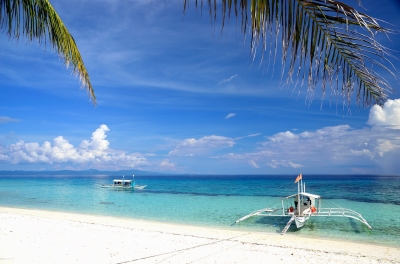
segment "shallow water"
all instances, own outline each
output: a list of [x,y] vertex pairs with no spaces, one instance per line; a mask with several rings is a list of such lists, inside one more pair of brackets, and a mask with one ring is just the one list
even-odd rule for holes
[[[261,232],[280,232],[289,220],[287,217],[255,217],[234,226],[230,225],[237,219],[255,210],[270,206],[283,197],[297,192],[297,186],[294,182],[295,176],[276,175],[272,176],[148,176],[135,176],[136,183],[140,185],[148,185],[144,190],[126,191],[115,191],[108,189],[101,189],[98,185],[111,183],[114,178],[122,178],[118,175],[78,176],[58,175],[52,176],[28,175],[30,176],[1,175],[0,180],[0,206],[50,210],[122,217],[241,230],[249,230]],[[374,229],[370,230],[360,222],[346,218],[312,217],[302,229],[298,230],[292,225],[288,232],[293,235],[382,244],[400,247],[400,177],[392,176],[375,176],[314,175],[303,177],[306,183],[306,191],[322,196],[323,207],[336,207],[335,204],[352,209],[362,214]]]

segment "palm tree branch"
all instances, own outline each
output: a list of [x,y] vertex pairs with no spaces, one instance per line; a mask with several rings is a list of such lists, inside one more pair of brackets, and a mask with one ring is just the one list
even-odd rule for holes
[[[376,32],[387,34],[392,32],[391,30],[381,27],[375,19],[341,2],[333,0],[242,0],[232,3],[228,0],[222,0],[222,3],[228,1],[228,9],[226,4],[221,5],[223,15],[231,10],[231,5],[239,6],[242,22],[242,33],[247,35],[247,12],[249,12],[251,20],[251,52],[254,58],[258,45],[262,43],[262,58],[268,42],[268,32],[276,37],[281,36],[282,54],[282,74],[286,71],[286,84],[291,83],[294,70],[298,65],[297,76],[307,73],[308,77],[308,93],[313,94],[321,77],[324,97],[326,83],[333,85],[336,79],[336,88],[333,93],[342,95],[345,103],[350,104],[352,95],[355,89],[357,90],[357,102],[367,106],[374,104],[382,105],[387,99],[387,94],[393,90],[389,83],[371,68],[376,66],[387,71],[396,78],[395,72],[388,68],[395,68],[388,58],[394,58],[389,51],[374,39]],[[210,15],[215,17],[217,12],[217,0],[207,2],[214,5]],[[339,79],[343,80],[340,86]],[[277,46],[275,44],[275,55]],[[237,18],[238,13],[234,12]]]
[[[348,32],[353,33],[355,32],[347,29],[345,33],[341,32],[342,37],[338,37],[337,31],[335,29],[331,35],[331,29],[321,27],[335,23],[343,24],[346,21],[346,26],[351,25],[364,25],[369,31],[371,27],[376,30],[384,30],[376,24],[372,24],[364,19],[369,17],[364,15],[358,16],[356,12],[352,11],[345,14],[352,14],[352,17],[346,17],[346,19],[326,16],[322,13],[324,15],[324,19],[331,21],[333,23],[321,23],[321,21],[316,20],[317,25],[323,25],[319,27],[327,36],[338,51],[338,55],[340,55],[344,58],[343,67],[349,67],[346,70],[348,74],[343,76],[345,76],[344,83],[349,84],[354,82],[354,73],[360,83],[360,88],[366,90],[368,95],[364,100],[368,103],[371,96],[374,103],[382,104],[386,98],[384,91],[378,84],[388,84],[385,82],[380,80],[375,72],[369,70],[365,67],[364,58],[368,58],[371,63],[382,67],[383,65],[376,60],[371,59],[359,52],[364,47],[371,49],[370,53],[374,56],[383,57],[379,53],[381,50],[373,39],[359,36],[355,37],[351,37]],[[363,42],[367,43],[368,45],[360,44]],[[318,6],[318,10],[322,10]],[[309,16],[313,16],[312,12]],[[369,81],[374,79],[374,82]],[[350,87],[344,86],[347,87],[350,91]]]
[[39,43],[49,41],[52,46],[63,59],[64,63],[68,68],[72,63],[72,72],[79,76],[82,87],[85,87],[93,103],[96,104],[96,97],[90,81],[89,75],[86,69],[82,58],[75,42],[73,38],[48,0],[0,0],[0,28],[4,28],[10,38],[19,39],[20,35],[23,35],[31,41],[37,39]]

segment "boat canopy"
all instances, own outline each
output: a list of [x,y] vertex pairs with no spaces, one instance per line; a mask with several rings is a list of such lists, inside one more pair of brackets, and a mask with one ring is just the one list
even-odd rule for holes
[[[301,195],[316,199],[318,199],[321,197],[318,195],[312,194],[304,192],[300,192],[299,194]],[[289,198],[297,196],[298,194],[294,194],[292,195],[291,195],[285,198]]]
[[312,194],[304,192],[300,193],[301,195],[306,196],[317,199],[321,198],[320,197],[319,195]]
[[116,179],[112,181],[115,183],[123,183],[121,182],[129,183],[133,181],[131,180],[124,180]]

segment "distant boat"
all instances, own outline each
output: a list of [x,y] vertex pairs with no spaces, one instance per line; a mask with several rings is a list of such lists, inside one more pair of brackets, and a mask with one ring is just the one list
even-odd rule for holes
[[285,217],[283,216],[291,217],[289,221],[281,233],[282,234],[286,233],[293,221],[295,222],[297,228],[299,229],[304,226],[307,220],[311,217],[317,216],[322,217],[345,217],[357,220],[364,224],[369,228],[373,229],[363,217],[361,214],[350,209],[340,207],[336,208],[321,208],[321,196],[305,192],[305,183],[302,182],[302,173],[296,177],[295,183],[298,183],[298,193],[282,198],[280,203],[282,207],[274,208],[265,208],[251,213],[235,221],[235,224],[254,216],[272,216]]
[[113,184],[105,185],[100,185],[101,188],[106,188],[118,190],[130,190],[137,189],[141,190],[145,188],[148,185],[136,185],[134,179],[134,175],[132,175],[133,179],[131,180],[125,180],[123,174],[123,179],[115,179],[113,180]]

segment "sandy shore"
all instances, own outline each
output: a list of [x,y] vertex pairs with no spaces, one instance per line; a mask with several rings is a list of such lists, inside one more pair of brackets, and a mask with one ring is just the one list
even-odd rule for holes
[[301,238],[295,235],[287,235],[283,236],[275,234],[245,232],[204,228],[106,217],[32,210],[17,209],[0,207],[0,263],[287,263],[292,262],[297,263],[400,263],[400,248],[315,239]]

